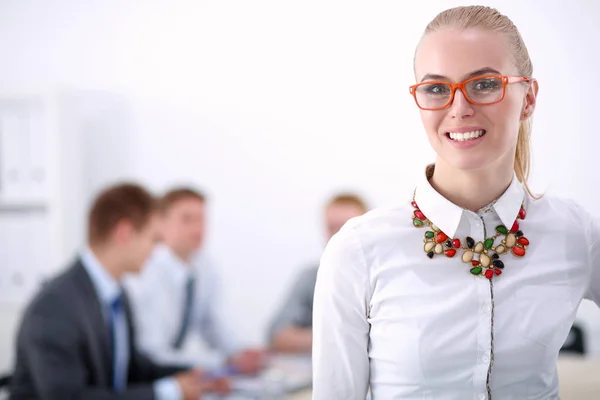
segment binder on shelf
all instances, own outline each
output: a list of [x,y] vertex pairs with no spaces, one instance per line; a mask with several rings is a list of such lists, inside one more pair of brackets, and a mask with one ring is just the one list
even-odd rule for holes
[[27,102],[21,101],[12,103],[4,101],[0,103],[0,208],[18,208],[29,207],[38,208],[44,205],[48,198],[48,185],[46,173],[48,167],[47,136],[47,129],[44,119],[43,108],[34,102]]

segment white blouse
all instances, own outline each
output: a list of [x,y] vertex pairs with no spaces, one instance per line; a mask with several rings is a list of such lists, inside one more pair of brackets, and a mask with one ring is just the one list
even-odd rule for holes
[[[525,219],[519,221],[521,233],[530,241],[523,257],[517,257],[510,250],[499,257],[506,267],[491,279],[471,273],[472,263],[463,262],[461,248],[453,258],[436,252],[430,260],[424,249],[424,233],[432,228],[426,226],[418,228],[413,225],[414,209],[411,201],[393,208],[378,209],[350,221],[330,241],[322,257],[315,292],[313,318],[313,400],[365,399],[369,387],[374,400],[412,399],[460,400],[471,399],[558,400],[557,356],[574,320],[580,301],[585,297],[600,305],[600,223],[573,202],[547,196],[535,200],[529,197],[515,177],[506,192],[489,208],[476,213],[458,207],[437,193],[425,178],[417,188],[415,200],[422,213],[451,239],[459,238],[463,246],[468,235],[477,243],[496,234],[496,226],[503,225],[511,229],[523,203],[526,211]],[[450,249],[443,241],[441,251]],[[493,243],[497,247],[504,235]]]

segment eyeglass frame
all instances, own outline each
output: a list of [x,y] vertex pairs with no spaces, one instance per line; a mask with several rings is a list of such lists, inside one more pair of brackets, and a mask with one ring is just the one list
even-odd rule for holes
[[[433,81],[426,81],[418,83],[409,87],[409,91],[418,107],[423,110],[430,111],[435,111],[444,109],[450,106],[454,101],[456,89],[460,89],[466,100],[471,104],[485,106],[500,103],[505,97],[507,85],[514,83],[526,82],[530,84],[536,81],[536,79],[522,76],[489,75],[488,75],[483,75],[479,76],[473,77],[461,82],[455,83],[437,80]],[[465,87],[469,82],[484,78],[497,78],[501,80],[502,84],[502,95],[499,100],[489,103],[479,103],[471,100],[468,95]],[[427,108],[421,107],[416,97],[417,87],[425,85],[431,85],[434,84],[443,84],[451,87],[451,94],[449,100],[444,106],[436,108]]]

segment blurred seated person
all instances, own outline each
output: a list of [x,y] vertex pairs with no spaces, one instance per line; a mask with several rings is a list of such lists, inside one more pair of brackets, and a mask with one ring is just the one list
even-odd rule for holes
[[[244,349],[226,320],[220,308],[220,286],[217,272],[208,256],[202,250],[205,228],[206,197],[196,189],[182,187],[166,192],[161,201],[161,243],[155,249],[142,274],[127,279],[127,285],[132,296],[136,319],[139,326],[138,339],[140,347],[157,362],[201,367],[208,369],[226,368],[230,373],[253,374],[258,372],[264,364],[266,354],[262,350]],[[213,352],[191,351],[190,339],[195,339]]]
[[152,249],[158,232],[158,218],[155,199],[142,187],[132,184],[119,184],[106,189],[95,199],[88,217],[88,245],[66,270],[45,284],[26,309],[18,332],[16,354],[16,364],[10,388],[11,400],[28,399],[60,400],[71,399],[100,400],[197,400],[202,392],[209,390],[211,385],[203,381],[201,370],[186,370],[178,366],[159,366],[141,354],[134,343],[134,326],[128,300],[121,286],[121,279],[125,273],[138,273]]
[[[271,349],[280,353],[310,353],[312,348],[312,314],[314,290],[317,276],[318,265],[300,271],[290,293],[270,325],[268,333]],[[350,219],[361,215],[369,210],[365,201],[357,195],[349,193],[347,194],[340,194],[332,198],[327,204],[324,211],[327,241]]]

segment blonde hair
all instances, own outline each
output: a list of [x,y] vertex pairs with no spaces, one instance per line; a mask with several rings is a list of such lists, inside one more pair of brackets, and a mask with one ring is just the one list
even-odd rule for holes
[[[531,78],[533,73],[533,65],[525,44],[517,28],[509,18],[493,8],[484,6],[462,6],[442,11],[427,26],[423,35],[446,28],[453,28],[462,30],[472,28],[477,28],[502,33],[507,39],[513,54],[513,61],[520,75]],[[531,152],[530,139],[532,126],[530,116],[520,122],[515,157],[514,170],[518,179],[525,187],[529,195],[535,198],[527,183],[529,177],[531,162]]]

